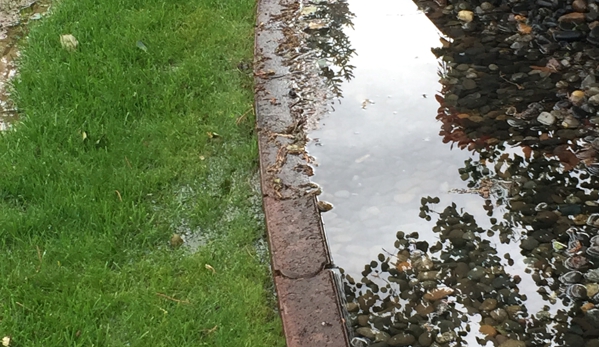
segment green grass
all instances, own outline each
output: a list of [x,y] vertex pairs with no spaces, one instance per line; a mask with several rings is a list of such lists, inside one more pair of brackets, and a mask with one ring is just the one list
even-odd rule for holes
[[[253,131],[252,75],[237,69],[237,63],[252,61],[254,0],[60,0],[52,14],[32,27],[24,45],[19,78],[14,81],[14,98],[21,112],[21,122],[0,138],[0,336],[11,336],[17,346],[282,346],[284,341],[274,303],[268,267],[254,245],[265,236],[259,194],[255,188],[257,169],[257,147]],[[205,241],[196,251],[168,246],[172,233],[193,233]],[[61,48],[60,34],[73,34],[80,43],[74,53]],[[142,40],[148,51],[136,46]]]

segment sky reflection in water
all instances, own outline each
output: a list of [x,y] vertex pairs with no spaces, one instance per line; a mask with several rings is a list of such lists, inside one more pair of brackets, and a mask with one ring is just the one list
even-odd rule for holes
[[[356,66],[354,79],[343,84],[343,99],[334,105],[335,112],[321,120],[321,128],[310,133],[310,137],[319,141],[310,143],[309,150],[318,164],[313,180],[322,186],[324,192],[320,198],[333,203],[336,208],[323,217],[335,262],[350,273],[359,273],[367,262],[393,243],[397,229],[408,231],[428,229],[433,225],[418,217],[421,196],[440,196],[442,205],[453,202],[480,210],[480,197],[450,193],[450,189],[467,187],[456,172],[470,155],[467,151],[451,150],[449,145],[442,143],[438,134],[440,125],[434,118],[439,105],[434,96],[440,89],[437,72],[440,65],[429,49],[439,45],[439,33],[433,24],[409,1],[379,0],[371,2],[350,1],[350,10],[358,15],[353,21],[355,30],[347,29],[352,45],[358,53],[350,62]],[[385,8],[386,15],[381,17],[380,8]]]
[[[322,216],[335,263],[360,283],[361,274],[385,273],[385,269],[362,272],[365,266],[382,254],[394,259],[393,267],[398,263],[396,231],[418,232],[418,236],[403,244],[412,251],[418,241],[427,241],[431,247],[440,240],[445,242],[441,253],[450,256],[437,268],[451,275],[454,268],[444,266],[459,260],[459,242],[448,246],[447,235],[440,237],[445,221],[465,213],[473,216],[477,230],[473,244],[482,245],[479,265],[488,268],[498,266],[497,279],[505,279],[505,286],[511,286],[511,305],[526,303],[525,312],[511,318],[532,327],[542,324],[551,332],[556,321],[563,321],[570,304],[554,298],[558,284],[551,273],[543,275],[539,267],[530,271],[530,259],[521,254],[520,242],[534,230],[552,227],[543,225],[538,212],[533,218],[519,210],[509,211],[510,190],[515,186],[522,200],[530,201],[537,188],[521,188],[517,175],[524,175],[527,182],[543,182],[554,189],[561,184],[565,186],[566,195],[585,190],[575,182],[568,182],[559,162],[543,155],[525,158],[522,146],[509,147],[495,146],[483,155],[490,161],[483,163],[479,153],[456,149],[442,142],[439,133],[442,124],[435,119],[440,105],[434,96],[444,88],[439,82],[439,62],[431,52],[431,47],[440,47],[440,32],[411,1],[378,0],[369,2],[350,1],[350,10],[357,15],[353,20],[355,30],[346,29],[352,46],[358,54],[349,62],[355,66],[353,80],[342,84],[343,99],[334,105],[335,111],[321,120],[320,128],[311,132],[309,150],[318,163],[313,180],[324,188],[320,199],[332,202],[336,208]],[[481,342],[478,330],[483,321],[479,314],[473,313],[459,300],[452,302],[453,309],[466,316],[471,333],[464,332],[461,340],[471,346]],[[484,170],[494,186],[492,194],[484,197],[472,188],[474,182],[479,189],[483,180],[479,174],[472,174],[466,183],[460,176],[465,171]],[[422,218],[422,197],[438,197],[441,201],[430,206],[429,221]],[[545,321],[527,318],[541,311],[563,318]],[[496,196],[497,185],[508,184],[506,196]],[[544,171],[553,166],[561,173],[545,178]],[[533,273],[546,279],[543,290],[533,278]],[[502,154],[506,162],[503,168],[494,167]],[[565,257],[550,249],[548,255],[553,251],[551,262]],[[492,224],[487,213],[490,208],[498,221]],[[445,278],[441,282],[460,285],[460,281]],[[501,295],[489,286],[489,292],[482,295]],[[501,179],[514,173],[513,182]],[[383,283],[371,277],[376,288]],[[465,284],[460,290],[465,294],[470,287]],[[355,295],[364,294],[367,290],[363,287]],[[405,307],[408,300],[401,298],[399,302]],[[463,164],[472,157],[473,163]]]

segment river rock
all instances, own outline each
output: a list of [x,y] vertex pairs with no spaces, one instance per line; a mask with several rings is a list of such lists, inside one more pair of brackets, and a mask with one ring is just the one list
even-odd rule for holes
[[564,335],[564,345],[567,346],[583,346],[585,341],[583,337],[577,334],[569,333],[568,333]]
[[367,315],[358,315],[357,320],[358,324],[363,327],[365,327],[369,326],[369,316]]
[[443,344],[448,343],[455,340],[456,336],[456,334],[452,331],[448,331],[438,335],[435,339],[435,341],[440,344]]
[[599,339],[596,339],[588,341],[585,345],[585,347],[599,347]]
[[508,318],[508,313],[503,309],[501,307],[490,312],[490,316],[496,321],[498,322],[502,322]]
[[499,345],[499,347],[526,347],[526,343],[523,341],[509,339]]
[[599,94],[596,94],[592,96],[588,99],[588,101],[591,105],[598,106],[599,106]]
[[566,14],[559,17],[558,20],[560,22],[571,23],[573,22],[580,23],[584,22],[586,18],[585,17],[584,13],[574,12],[572,13]]
[[543,112],[537,117],[537,121],[542,124],[547,125],[552,125],[556,122],[556,118],[555,116],[548,112]]
[[390,346],[409,346],[413,344],[416,340],[416,339],[413,335],[405,333],[401,333],[391,337],[386,343]]
[[469,90],[475,89],[477,86],[476,82],[474,80],[467,78],[463,80],[462,85],[464,89]]
[[346,308],[348,312],[358,312],[359,310],[359,306],[358,304],[354,302],[351,302],[346,304]]
[[468,278],[474,281],[477,281],[481,279],[485,274],[485,269],[479,266],[477,266],[468,272]]
[[454,290],[450,288],[436,288],[438,289],[433,289],[430,291],[424,294],[424,296],[423,296],[425,300],[434,301],[442,299],[446,297],[454,292]]
[[438,275],[439,271],[423,271],[425,272],[420,272],[417,277],[419,281],[427,281],[436,280]]
[[485,311],[490,311],[494,310],[497,306],[498,302],[496,299],[490,298],[489,299],[485,299],[481,304],[479,308],[480,310]]
[[572,9],[578,12],[585,12],[587,9],[587,2],[584,0],[574,0],[572,3]]
[[368,327],[360,327],[356,329],[356,332],[357,334],[372,340],[375,340],[377,335],[377,333],[383,333],[379,331]]
[[521,241],[520,246],[523,249],[529,251],[531,251],[536,248],[539,244],[539,242],[535,239],[532,237],[527,237],[527,238]]
[[494,337],[497,335],[497,331],[493,326],[489,325],[481,325],[481,327],[479,329],[480,332],[485,335],[489,337]]

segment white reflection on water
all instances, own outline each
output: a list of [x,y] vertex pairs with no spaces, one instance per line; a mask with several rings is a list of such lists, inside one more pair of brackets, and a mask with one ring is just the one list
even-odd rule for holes
[[[431,231],[435,220],[428,222],[419,217],[421,196],[440,197],[439,210],[453,203],[475,217],[479,226],[487,230],[491,225],[482,205],[484,201],[479,195],[449,193],[453,189],[467,188],[457,171],[470,156],[469,152],[450,148],[450,144],[443,144],[439,135],[440,125],[435,119],[439,105],[434,96],[441,87],[438,74],[439,62],[431,52],[431,47],[440,46],[438,30],[411,1],[386,0],[362,1],[349,1],[351,11],[356,14],[353,28],[346,31],[357,54],[350,63],[355,66],[355,78],[342,86],[344,98],[334,106],[336,110],[321,121],[320,128],[310,133],[310,138],[319,140],[310,143],[309,150],[318,164],[313,180],[322,186],[323,192],[319,199],[333,203],[335,208],[322,216],[335,264],[354,277],[359,278],[363,267],[385,250],[392,251],[396,231],[419,232],[421,238],[432,244],[439,238]],[[520,293],[526,295],[528,312],[533,314],[542,310],[546,303],[537,292],[538,287],[525,271],[526,266],[517,241],[502,245],[496,235],[487,239],[497,249],[499,258],[509,253],[514,261],[512,266],[502,261],[508,274],[521,276]],[[565,307],[559,301],[549,309],[552,314]],[[464,339],[476,346],[475,333]],[[508,149],[506,153],[520,153],[520,148]],[[477,319],[471,319],[478,332]]]
[[[309,145],[310,154],[316,157],[319,166],[313,179],[323,187],[322,199],[332,202],[336,208],[323,216],[335,263],[353,274],[359,273],[368,262],[394,243],[396,230],[413,231],[429,230],[432,225],[419,218],[420,198],[428,195],[441,197],[441,207],[453,202],[467,204],[473,200],[480,206],[481,198],[447,193],[452,188],[466,188],[456,171],[470,155],[463,151],[450,149],[438,136],[440,125],[434,118],[439,106],[434,97],[440,87],[437,74],[438,62],[429,49],[440,45],[438,30],[411,1],[377,0],[373,1],[350,1],[350,10],[355,13],[354,30],[348,29],[347,33],[358,54],[350,62],[356,66],[354,79],[343,85],[344,98],[335,107],[335,112],[321,120],[321,127],[310,134],[311,139],[318,138],[322,146],[315,146],[314,141]],[[363,108],[364,100],[374,101]]]

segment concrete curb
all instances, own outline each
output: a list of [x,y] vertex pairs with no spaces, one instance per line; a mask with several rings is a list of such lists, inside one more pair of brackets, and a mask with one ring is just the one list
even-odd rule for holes
[[292,105],[296,102],[290,95],[291,85],[290,72],[276,52],[280,42],[285,37],[277,23],[284,7],[279,0],[259,0],[255,44],[255,106],[257,121],[263,200],[274,278],[286,340],[289,347],[349,347],[349,336],[343,313],[342,302],[328,248],[314,192],[310,191],[310,159],[303,149],[305,138],[300,122],[292,113]]

